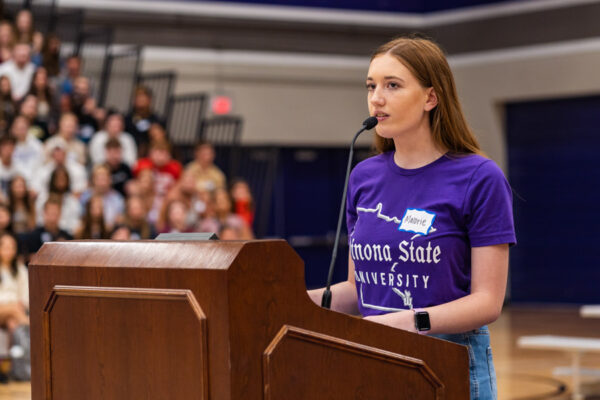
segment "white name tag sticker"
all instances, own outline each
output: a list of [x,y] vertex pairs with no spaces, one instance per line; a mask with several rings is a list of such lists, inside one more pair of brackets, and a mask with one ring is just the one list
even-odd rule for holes
[[432,226],[435,219],[436,215],[435,213],[420,209],[412,208],[408,208],[405,213],[403,217],[400,225],[398,230],[402,231],[415,233],[424,235],[428,234]]

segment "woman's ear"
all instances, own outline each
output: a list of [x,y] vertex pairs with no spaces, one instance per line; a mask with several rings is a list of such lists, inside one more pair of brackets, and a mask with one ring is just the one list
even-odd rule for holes
[[427,97],[425,105],[425,111],[430,111],[434,109],[438,104],[438,98],[436,93],[433,87],[427,89]]

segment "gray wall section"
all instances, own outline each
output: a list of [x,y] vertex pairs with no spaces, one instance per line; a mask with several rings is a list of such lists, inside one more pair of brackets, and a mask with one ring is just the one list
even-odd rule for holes
[[[243,143],[251,144],[314,145],[346,145],[367,114],[364,80],[368,66],[368,58],[355,57],[339,58],[281,55],[225,52],[221,53],[195,52],[189,49],[172,49],[146,48],[143,66],[144,71],[172,69],[178,72],[177,93],[200,91],[214,92],[218,86],[234,98],[234,112],[244,117]],[[506,152],[503,125],[503,104],[510,100],[549,98],[600,93],[600,74],[596,71],[600,61],[600,39],[580,41],[463,55],[450,57],[464,111],[485,152],[502,167],[506,169]],[[368,143],[370,138],[364,137],[361,142]]]

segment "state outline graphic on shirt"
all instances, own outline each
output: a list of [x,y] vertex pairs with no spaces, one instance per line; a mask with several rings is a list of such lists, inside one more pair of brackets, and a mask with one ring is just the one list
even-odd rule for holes
[[[435,213],[420,209],[416,208],[407,208],[404,215],[402,220],[395,216],[388,216],[382,213],[383,203],[379,202],[375,208],[356,207],[357,212],[372,213],[376,214],[376,217],[383,220],[387,222],[393,222],[401,226],[401,225],[408,214],[408,210],[415,210],[428,213],[433,215],[430,226],[426,233],[417,233],[409,240],[413,240],[421,236],[426,236],[430,233],[436,232],[437,230],[433,225],[435,218]],[[415,232],[406,230],[400,230],[407,232]]]

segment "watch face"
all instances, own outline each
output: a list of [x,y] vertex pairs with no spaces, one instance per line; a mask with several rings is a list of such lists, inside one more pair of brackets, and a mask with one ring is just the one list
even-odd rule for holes
[[420,311],[415,313],[415,324],[418,331],[427,331],[431,329],[429,316],[428,312],[424,311]]

